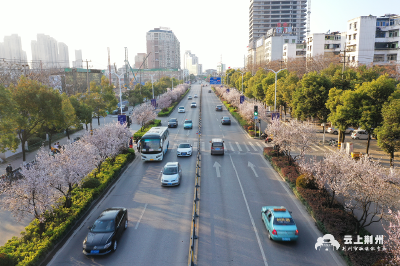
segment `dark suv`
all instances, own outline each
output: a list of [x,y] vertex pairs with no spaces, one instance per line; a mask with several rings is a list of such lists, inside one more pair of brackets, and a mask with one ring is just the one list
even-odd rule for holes
[[178,127],[178,122],[177,118],[171,118],[168,122],[168,127]]

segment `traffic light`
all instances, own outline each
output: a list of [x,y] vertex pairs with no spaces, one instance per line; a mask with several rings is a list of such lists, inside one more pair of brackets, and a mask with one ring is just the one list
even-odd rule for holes
[[255,105],[254,108],[254,116],[258,116],[258,106]]

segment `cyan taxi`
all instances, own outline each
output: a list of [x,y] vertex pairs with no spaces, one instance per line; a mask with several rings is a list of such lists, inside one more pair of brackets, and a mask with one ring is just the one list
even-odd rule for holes
[[269,239],[277,241],[297,241],[298,237],[298,230],[296,224],[293,219],[290,212],[286,208],[282,206],[264,206],[261,210],[261,217],[264,224],[267,230],[268,235]]
[[187,118],[184,122],[184,129],[192,129],[193,125],[192,124],[192,120],[188,120]]

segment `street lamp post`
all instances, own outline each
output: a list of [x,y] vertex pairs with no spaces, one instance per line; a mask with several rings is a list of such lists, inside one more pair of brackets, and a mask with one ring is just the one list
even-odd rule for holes
[[244,73],[242,72],[241,76],[242,74],[242,94],[243,92],[243,77]]
[[286,69],[285,67],[284,69],[280,69],[280,70],[276,72],[274,70],[270,69],[266,69],[264,70],[269,70],[273,72],[274,73],[275,73],[275,92],[274,107],[274,112],[276,112],[276,96],[277,92],[276,94],[277,86],[277,74],[281,71]]
[[173,78],[175,75],[176,74],[171,74],[172,88],[171,89],[172,91],[174,87],[173,86]]
[[122,106],[122,93],[121,88],[121,84],[120,80],[122,76],[123,78],[123,74],[119,75],[114,72],[112,73],[118,77],[119,88],[120,90],[120,104],[121,116],[123,111]]
[[152,90],[153,100],[155,98],[154,93],[153,80],[153,76],[156,74],[150,74],[151,78],[152,86]]

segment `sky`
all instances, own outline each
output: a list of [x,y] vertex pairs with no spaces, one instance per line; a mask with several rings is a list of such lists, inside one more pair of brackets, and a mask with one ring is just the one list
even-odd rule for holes
[[[217,64],[221,61],[229,68],[243,67],[249,39],[249,0],[204,0],[200,1],[186,0],[135,0],[127,1],[115,0],[111,1],[75,0],[63,1],[35,0],[22,0],[18,1],[7,1],[1,4],[2,10],[0,33],[0,43],[4,37],[13,34],[18,34],[21,38],[23,49],[31,61],[31,40],[35,40],[38,33],[46,34],[68,45],[70,61],[75,60],[75,50],[82,50],[83,60],[90,60],[89,68],[102,69],[108,68],[108,56],[107,47],[110,47],[110,61],[118,67],[124,65],[125,51],[124,47],[128,47],[128,57],[130,64],[134,65],[134,56],[138,53],[146,53],[146,32],[159,27],[169,27],[174,33],[180,42],[181,54],[181,67],[183,67],[183,52],[189,50],[199,58],[199,63],[203,64],[203,69],[216,69]],[[355,17],[372,15],[379,16],[389,13],[400,14],[400,0],[387,0],[383,1],[369,0],[312,0],[311,7],[311,33],[323,33],[329,31],[346,31],[347,21]]]

